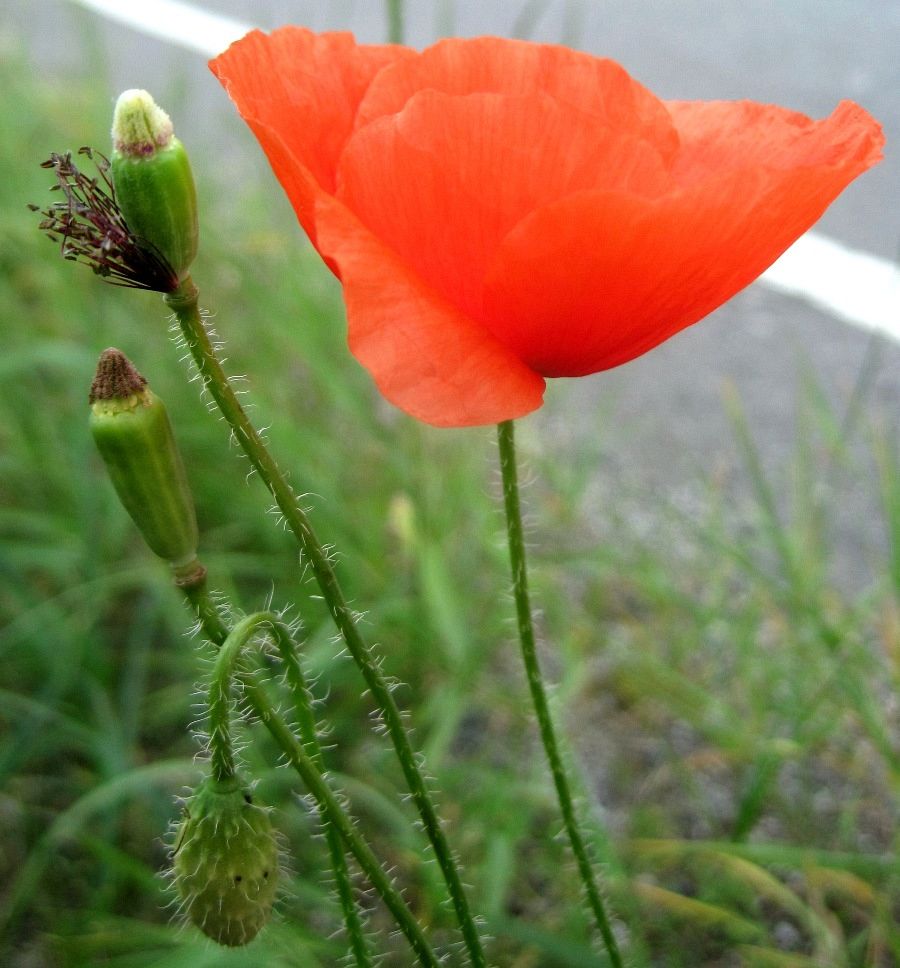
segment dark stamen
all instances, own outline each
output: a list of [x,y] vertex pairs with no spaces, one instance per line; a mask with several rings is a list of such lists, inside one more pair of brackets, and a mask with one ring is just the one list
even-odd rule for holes
[[108,174],[110,162],[103,154],[88,147],[81,147],[78,153],[92,160],[99,175],[92,179],[80,171],[73,161],[71,151],[64,154],[53,153],[40,167],[55,170],[57,182],[50,190],[63,192],[67,200],[54,203],[44,210],[30,203],[29,209],[44,216],[38,227],[59,246],[64,259],[89,265],[94,272],[113,285],[170,293],[178,288],[177,273],[155,246],[131,233],[117,203],[114,186]]

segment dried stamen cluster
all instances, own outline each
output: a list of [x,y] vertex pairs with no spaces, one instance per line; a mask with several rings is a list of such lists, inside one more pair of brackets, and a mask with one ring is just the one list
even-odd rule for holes
[[91,178],[79,170],[70,151],[64,154],[54,153],[41,167],[55,170],[57,182],[50,190],[63,192],[66,200],[57,202],[45,209],[29,204],[31,211],[40,212],[44,217],[39,226],[59,246],[64,259],[85,264],[111,284],[166,293],[174,291],[178,286],[177,273],[155,246],[131,232],[118,205],[113,184],[108,174],[110,162],[103,154],[88,147],[81,147],[78,152],[94,162],[99,176]]

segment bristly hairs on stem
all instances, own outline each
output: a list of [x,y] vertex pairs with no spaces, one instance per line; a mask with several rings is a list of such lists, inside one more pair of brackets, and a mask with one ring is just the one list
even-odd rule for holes
[[112,285],[168,293],[175,291],[179,284],[177,273],[164,256],[155,246],[131,232],[119,207],[114,186],[109,175],[110,162],[102,153],[84,145],[77,152],[93,161],[99,175],[90,177],[79,170],[71,153],[53,153],[40,167],[54,170],[58,182],[49,190],[62,192],[66,200],[54,203],[45,209],[30,203],[29,209],[44,216],[39,226],[53,242],[59,244],[63,259],[88,265],[93,272]]
[[623,968],[624,963],[587,845],[582,834],[566,766],[556,734],[548,695],[537,654],[535,632],[528,585],[526,555],[516,461],[514,421],[508,420],[497,425],[497,436],[514,596],[519,641],[530,694],[549,769],[553,780],[564,825],[583,886],[585,898],[596,923],[611,965],[615,968]]

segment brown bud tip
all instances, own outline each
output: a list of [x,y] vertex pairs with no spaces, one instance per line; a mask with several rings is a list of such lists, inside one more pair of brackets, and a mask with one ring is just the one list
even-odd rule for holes
[[100,401],[123,400],[142,392],[148,383],[125,355],[116,348],[108,348],[100,355],[89,395],[89,404]]

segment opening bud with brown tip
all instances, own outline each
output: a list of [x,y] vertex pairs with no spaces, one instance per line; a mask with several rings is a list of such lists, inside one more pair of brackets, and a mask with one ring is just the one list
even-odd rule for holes
[[101,354],[89,395],[91,432],[119,498],[151,549],[160,557],[168,561],[178,575],[201,567],[197,561],[198,531],[194,506],[184,466],[164,403],[149,389],[146,381],[124,354],[112,347]]

